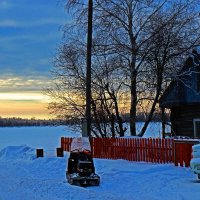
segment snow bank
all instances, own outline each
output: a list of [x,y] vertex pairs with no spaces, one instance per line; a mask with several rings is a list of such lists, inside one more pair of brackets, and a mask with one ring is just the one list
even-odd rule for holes
[[27,146],[27,145],[24,145],[20,146],[9,146],[5,148],[0,151],[0,159],[9,160],[27,159],[33,159],[37,157],[34,154],[35,149],[34,151],[34,149]]
[[87,200],[95,199],[100,200],[151,200],[200,200],[200,182],[195,174],[188,168],[176,167],[172,164],[157,164],[137,162],[133,162],[122,160],[116,160],[94,159],[94,163],[96,168],[96,172],[101,178],[101,182],[99,187],[91,187],[83,188],[69,185],[66,181],[65,173],[67,164],[68,153],[62,158],[58,158],[54,156],[50,156],[45,153],[43,158],[36,158],[35,148],[42,147],[46,149],[50,149],[58,147],[61,136],[71,137],[81,135],[77,133],[60,127],[33,127],[29,128],[2,128],[0,131],[0,155],[0,200],[78,200],[82,199]]
[[200,148],[200,144],[195,144],[197,145],[193,145],[192,148],[194,150],[199,150]]
[[68,158],[68,153],[62,158],[50,157],[46,157],[34,159],[29,158],[35,156],[33,149],[25,145],[20,146],[14,146],[3,149],[0,153],[0,199],[5,200],[67,200],[78,200],[82,199],[87,200],[95,199],[102,200],[139,200],[143,199],[154,200],[182,200],[180,199],[189,200],[199,200],[199,187],[200,181],[198,181],[196,176],[187,168],[176,167],[170,164],[154,164],[141,162],[139,163],[122,160],[116,160],[94,159],[94,163],[96,168],[96,172],[101,178],[101,182],[99,187],[89,187],[85,188],[69,185],[66,181],[65,174],[66,166],[66,162]]

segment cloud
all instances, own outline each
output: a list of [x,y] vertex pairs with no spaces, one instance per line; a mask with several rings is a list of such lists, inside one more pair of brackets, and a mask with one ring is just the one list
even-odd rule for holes
[[35,21],[31,21],[31,24],[30,21],[25,20],[23,21],[24,20],[8,19],[4,19],[0,20],[0,27],[6,27],[23,28],[30,28],[42,26],[47,25],[45,26],[51,25],[55,25],[60,26],[65,24],[63,23],[67,22],[62,18],[46,18],[42,19],[35,19]]
[[43,76],[21,76],[3,75],[5,76],[0,76],[0,92],[11,92],[16,91],[14,92],[21,91],[36,91],[41,92],[44,88],[48,87],[51,83],[51,81],[49,81],[47,77]]
[[61,40],[61,32],[59,32],[58,30],[54,32],[52,31],[51,33],[49,30],[48,34],[45,34],[45,40],[43,35],[37,32],[35,32],[27,34],[6,35],[2,35],[0,38],[0,43],[4,45],[8,44],[9,43],[11,45],[30,42],[41,42],[43,41],[48,42],[55,41],[59,41],[59,36]]
[[9,1],[4,0],[0,0],[0,8],[1,14],[0,23],[0,27],[26,28],[53,25],[62,25],[66,23],[67,15],[64,11],[64,6],[60,7],[58,6],[57,1],[53,0],[36,0],[32,1],[22,0],[12,1],[12,3]]
[[13,91],[15,90],[20,91],[35,91],[39,90],[49,83],[48,78],[53,64],[51,63],[56,52],[56,48],[60,42],[62,37],[58,27],[67,21],[66,14],[64,14],[64,7],[57,7],[58,0],[36,0],[32,1],[24,0],[0,0],[0,31],[1,35],[0,40],[0,66],[1,70],[0,77],[0,92]]
[[[44,101],[44,103],[32,100],[1,100],[0,98],[0,116],[3,117],[15,117],[30,118],[34,117],[43,119],[42,118],[47,119],[52,117],[48,114],[47,105]],[[26,95],[28,95],[27,93]]]
[[0,20],[0,27],[12,27],[16,26],[16,22],[13,20],[6,19],[4,20]]
[[32,1],[26,0],[0,0],[0,31],[1,35],[0,40],[0,66],[1,70],[0,77],[0,115],[11,116],[29,115],[38,116],[38,113],[45,113],[44,109],[47,105],[47,98],[40,92],[51,84],[49,77],[52,64],[52,60],[56,50],[56,46],[61,42],[61,32],[59,32],[59,27],[67,22],[67,15],[64,11],[64,7],[58,7],[57,3],[60,0],[36,0]]
[[0,100],[16,101],[21,102],[26,101],[24,102],[39,101],[44,101],[45,97],[42,94],[38,93],[18,93],[14,92],[16,93],[0,93]]

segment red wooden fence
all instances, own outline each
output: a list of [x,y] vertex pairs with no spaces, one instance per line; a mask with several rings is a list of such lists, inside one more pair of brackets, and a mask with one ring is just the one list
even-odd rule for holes
[[[142,139],[134,138],[92,138],[91,141],[91,146],[93,157],[97,158],[114,159],[124,159],[132,161],[141,161],[157,163],[170,163],[174,161],[174,155],[173,150],[174,144],[172,139],[151,139],[140,138]],[[64,151],[70,151],[70,146],[72,139],[73,138],[63,138],[62,136],[61,141],[61,147],[62,147]]]
[[73,138],[71,138],[61,137],[61,149],[62,147],[63,151],[67,151],[68,153],[70,151],[71,143]]
[[188,167],[190,166],[190,163],[192,151],[192,147],[195,143],[196,144],[200,142],[197,140],[174,140],[174,155],[175,159],[174,162],[175,166],[179,166],[177,165]]
[[[132,161],[142,161],[156,163],[170,163],[174,162],[176,166],[183,166],[188,167],[190,164],[192,150],[192,146],[198,141],[184,140],[162,139],[157,139],[147,138],[149,139],[141,138],[92,138],[90,142],[91,142],[91,146],[93,157],[97,158],[114,159],[124,159]],[[61,148],[65,151],[70,151],[71,141],[72,143],[72,138],[67,138],[61,137]]]
[[111,138],[103,139],[105,138],[93,138],[91,142],[93,156],[97,158],[116,159],[124,159],[132,161],[141,161],[159,163],[168,163],[173,161],[173,156],[172,149],[173,147],[172,140],[168,139],[164,140],[160,139],[125,139],[119,138],[115,139]]

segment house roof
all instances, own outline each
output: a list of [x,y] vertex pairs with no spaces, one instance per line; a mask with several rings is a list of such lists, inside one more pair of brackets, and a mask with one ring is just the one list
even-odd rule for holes
[[187,105],[200,104],[200,54],[199,54],[195,51],[193,51],[193,54],[187,60],[185,64],[177,76],[176,79],[172,80],[172,81],[164,92],[159,101],[160,105],[160,107],[169,108],[178,106]]

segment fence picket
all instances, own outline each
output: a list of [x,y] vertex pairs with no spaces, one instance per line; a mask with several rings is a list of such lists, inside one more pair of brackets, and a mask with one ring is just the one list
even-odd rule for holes
[[182,144],[184,145],[179,144],[180,154],[180,166],[184,167],[183,166],[183,153],[185,148],[183,147],[186,145]]
[[165,162],[169,163],[167,162],[169,162],[168,159],[169,158],[168,153],[168,146],[169,148],[168,141],[170,140],[166,139],[164,140],[165,144],[165,150],[166,148],[165,155]]
[[152,139],[150,139],[152,138],[148,139],[148,162],[153,162],[152,151]]
[[156,155],[155,157],[156,153],[156,146],[155,142],[156,144],[155,139],[152,139],[152,162],[156,162]]

